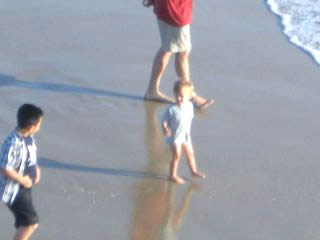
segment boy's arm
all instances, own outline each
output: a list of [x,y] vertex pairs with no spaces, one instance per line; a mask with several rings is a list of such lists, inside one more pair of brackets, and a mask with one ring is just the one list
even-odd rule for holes
[[11,180],[15,181],[20,184],[24,187],[27,188],[31,188],[32,186],[32,179],[28,176],[23,176],[19,174],[16,170],[8,169],[2,169],[0,170],[3,175],[7,177]]
[[39,166],[37,164],[35,171],[35,175],[34,184],[38,184],[40,182],[41,176],[41,170]]

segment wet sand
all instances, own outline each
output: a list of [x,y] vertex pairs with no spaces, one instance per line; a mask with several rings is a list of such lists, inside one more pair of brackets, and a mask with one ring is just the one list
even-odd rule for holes
[[[170,154],[160,130],[159,119],[166,105],[157,103],[145,103],[142,99],[149,77],[152,59],[159,45],[159,39],[155,20],[151,10],[143,8],[140,2],[70,1],[61,3],[49,0],[39,2],[7,2],[0,12],[1,30],[0,57],[0,136],[1,142],[14,126],[16,109],[25,101],[40,105],[45,110],[45,118],[41,132],[37,135],[39,162],[42,169],[42,182],[33,189],[34,201],[40,216],[40,227],[32,239],[62,240],[109,239],[125,240],[188,239],[251,240],[262,239],[285,240],[318,239],[320,235],[319,227],[320,211],[318,144],[320,139],[318,106],[320,101],[319,68],[310,57],[289,43],[281,33],[277,17],[273,16],[261,1],[234,2],[230,0],[222,2],[200,1],[195,2],[194,23],[192,27],[193,51],[191,57],[191,74],[198,92],[216,100],[216,105],[195,115],[192,135],[199,168],[208,174],[206,180],[191,179],[185,161],[181,162],[179,171],[189,182],[181,187],[166,181]],[[12,216],[2,203],[0,209],[1,239],[10,239],[14,232]],[[172,62],[162,81],[162,90],[169,94],[176,79]]]

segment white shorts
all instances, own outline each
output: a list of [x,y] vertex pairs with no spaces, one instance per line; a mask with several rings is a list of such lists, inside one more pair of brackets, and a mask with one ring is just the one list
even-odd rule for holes
[[191,40],[190,29],[190,25],[187,25],[180,27],[173,26],[166,23],[158,19],[158,25],[160,33],[161,41],[161,49],[162,51],[178,53],[176,52],[190,52],[191,48]]

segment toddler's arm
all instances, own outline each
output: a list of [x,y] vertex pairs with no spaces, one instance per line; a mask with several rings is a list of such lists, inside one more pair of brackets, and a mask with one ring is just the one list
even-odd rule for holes
[[170,127],[169,129],[168,122],[167,121],[163,121],[162,123],[162,127],[164,135],[166,136],[170,136],[171,134]]

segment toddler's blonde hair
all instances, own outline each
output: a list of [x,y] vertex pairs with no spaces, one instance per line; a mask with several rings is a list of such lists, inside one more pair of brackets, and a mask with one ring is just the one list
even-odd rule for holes
[[190,96],[191,98],[194,89],[193,85],[190,81],[182,80],[184,79],[180,80],[179,80],[175,82],[173,90],[174,92],[174,94],[178,94],[186,91]]

